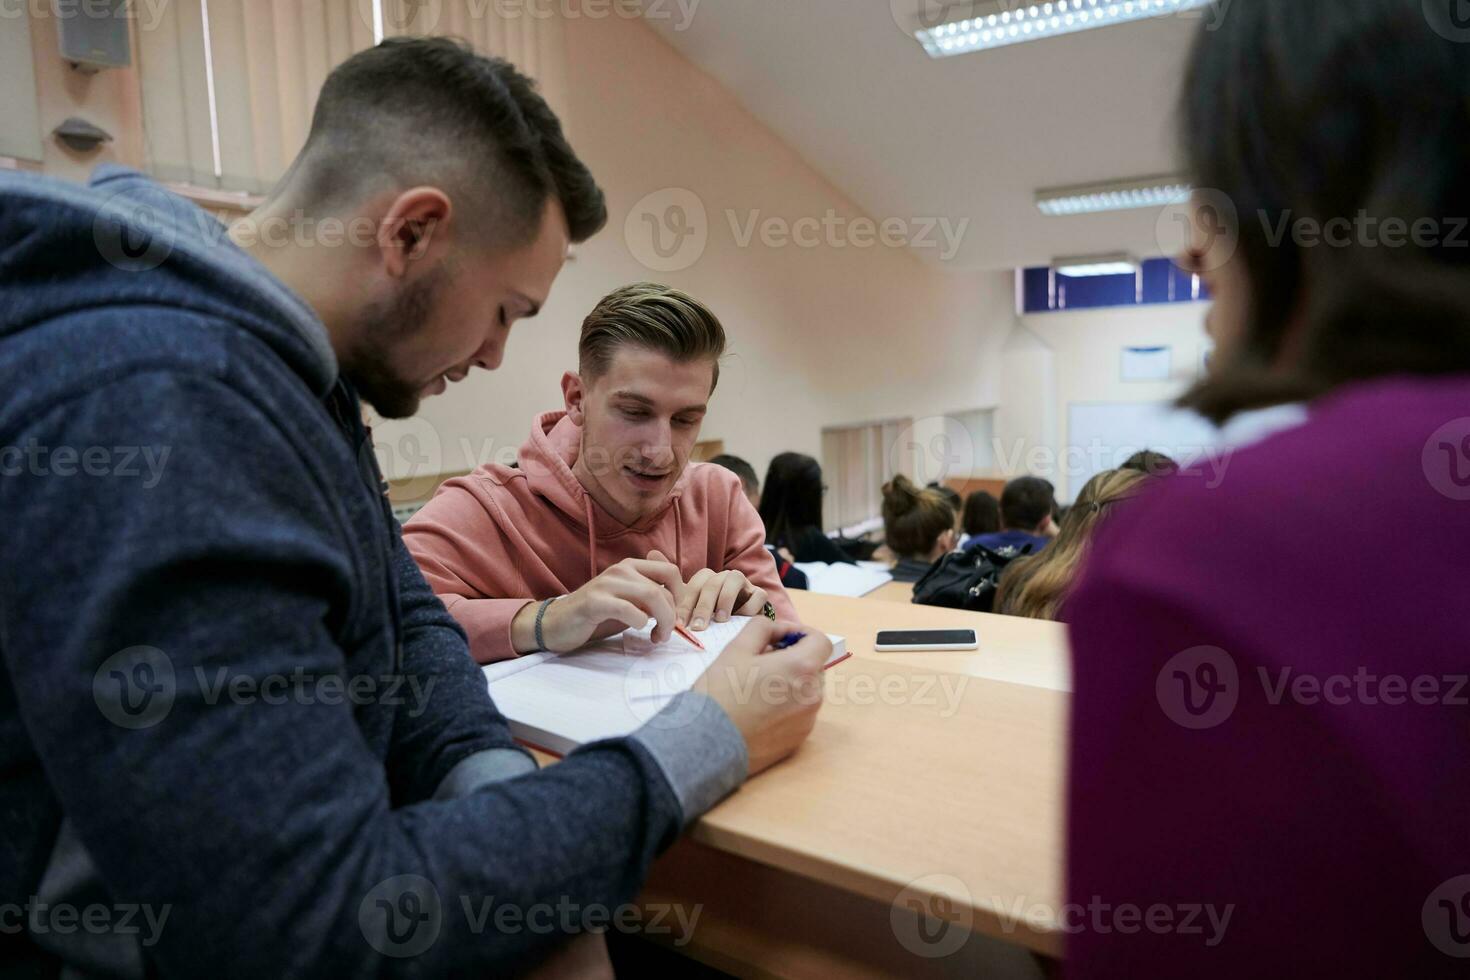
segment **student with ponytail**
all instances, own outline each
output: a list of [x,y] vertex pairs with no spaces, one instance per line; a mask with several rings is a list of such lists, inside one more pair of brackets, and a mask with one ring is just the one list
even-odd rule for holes
[[894,580],[902,582],[917,582],[941,556],[954,549],[956,540],[956,510],[948,498],[939,490],[931,488],[920,489],[901,473],[883,487],[882,514],[885,526],[885,542],[898,560],[893,569]]
[[1062,611],[1080,566],[1088,551],[1094,531],[1115,505],[1135,495],[1149,478],[1144,472],[1130,469],[1116,469],[1097,474],[1085,485],[1064,519],[1056,539],[1044,552],[1018,559],[1008,566],[1001,580],[996,602],[996,613],[1046,620],[1063,620]]

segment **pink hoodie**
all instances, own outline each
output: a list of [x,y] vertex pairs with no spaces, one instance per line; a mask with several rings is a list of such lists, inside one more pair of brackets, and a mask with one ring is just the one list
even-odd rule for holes
[[570,593],[615,563],[657,549],[674,560],[686,581],[701,569],[738,570],[767,593],[781,618],[797,620],[764,541],[764,524],[745,496],[737,476],[722,467],[691,462],[676,483],[664,508],[634,527],[623,527],[594,501],[571,470],[580,450],[580,429],[559,410],[535,418],[530,437],[518,452],[519,468],[487,463],[468,475],[446,481],[429,503],[404,526],[403,539],[434,591],[468,633],[472,653],[481,664],[514,657],[510,624],[518,611],[532,601]]

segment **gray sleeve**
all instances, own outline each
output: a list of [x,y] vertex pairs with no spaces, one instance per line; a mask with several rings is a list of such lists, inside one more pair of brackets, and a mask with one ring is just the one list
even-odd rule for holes
[[518,748],[497,748],[478,752],[465,758],[451,768],[434,793],[433,800],[445,800],[463,797],[482,787],[537,770],[537,764],[530,754]]
[[680,804],[685,828],[737,788],[747,777],[749,760],[744,738],[723,709],[714,700],[699,692],[687,691],[678,695],[630,737],[652,756]]

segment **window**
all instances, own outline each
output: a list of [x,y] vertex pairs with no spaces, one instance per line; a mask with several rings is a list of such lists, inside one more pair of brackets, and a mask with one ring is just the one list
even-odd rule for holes
[[0,16],[0,92],[6,93],[0,101],[0,155],[32,161],[42,161],[43,145],[31,45],[31,23],[24,6],[19,6],[15,16]]
[[338,64],[384,37],[408,34],[447,34],[465,38],[480,52],[505,57],[541,83],[543,94],[559,110],[563,87],[561,20],[532,5],[504,5],[468,0],[423,3],[401,0],[177,0],[165,5],[155,29],[137,32],[145,140],[151,173],[161,180],[255,195],[269,191],[304,144],[317,94],[328,73]]
[[897,473],[912,475],[912,450],[906,448],[909,441],[905,436],[913,427],[911,418],[876,423],[830,428],[822,430],[822,457],[823,477],[828,489],[824,502],[824,530],[849,529],[881,517],[881,487]]
[[1198,277],[1182,270],[1169,259],[1157,258],[1143,261],[1138,273],[1084,277],[1063,276],[1050,267],[1035,267],[1019,270],[1022,313],[1031,313],[1109,307],[1188,302],[1210,299],[1208,291]]

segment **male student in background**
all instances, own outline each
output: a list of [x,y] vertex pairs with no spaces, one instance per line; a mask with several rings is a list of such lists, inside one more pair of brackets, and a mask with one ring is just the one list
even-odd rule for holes
[[1004,488],[1000,499],[1001,531],[972,537],[965,545],[965,550],[983,547],[989,550],[1004,553],[1010,551],[1036,553],[1045,548],[1056,535],[1054,487],[1050,482],[1036,477],[1026,476],[1011,480]]
[[[698,632],[735,614],[796,617],[765,544],[765,527],[734,473],[722,467],[688,462],[716,385],[726,339],[720,321],[704,305],[681,291],[653,283],[638,283],[617,289],[599,302],[581,326],[578,370],[562,376],[563,410],[538,415],[513,467],[492,463],[448,482],[404,528],[404,540],[433,589],[466,630],[474,657],[484,664],[538,649],[565,652],[624,628],[644,626],[650,604],[673,610],[676,622]],[[670,630],[659,628],[654,639],[666,639]]]
[[[101,172],[90,189],[20,173],[0,177],[0,446],[37,447],[0,478],[0,825],[0,906],[25,909],[23,935],[6,937],[5,968],[34,976],[504,976],[577,952],[600,954],[569,969],[607,970],[601,941],[564,940],[637,893],[651,857],[746,776],[792,752],[814,724],[814,698],[737,697],[736,691],[810,690],[831,647],[819,631],[788,650],[765,652],[784,627],[762,618],[732,644],[670,716],[627,737],[587,745],[544,773],[513,742],[457,627],[403,548],[360,417],[358,392],[384,416],[406,416],[447,381],[500,364],[510,324],[540,308],[572,242],[586,239],[605,223],[603,196],[528,78],[447,39],[395,39],[350,58],[325,80],[305,148],[266,204],[231,230],[132,172]],[[52,929],[48,909],[147,909],[161,929]],[[162,473],[139,475],[137,447],[169,450]],[[508,905],[519,923],[552,927],[497,928]],[[490,923],[462,911],[496,906]],[[671,618],[652,600],[643,612]]]
[[[737,475],[740,479],[744,493],[754,509],[759,510],[761,491],[760,481],[753,466],[743,458],[728,454],[720,454],[707,461],[711,464],[724,467]],[[808,576],[801,570],[795,567],[794,558],[788,550],[767,544],[766,548],[772,554],[782,586],[787,589],[807,590],[809,586]]]
[[760,498],[760,481],[754,467],[744,459],[730,454],[722,454],[708,459],[709,463],[726,468],[739,477],[744,494],[753,507],[758,511]]

